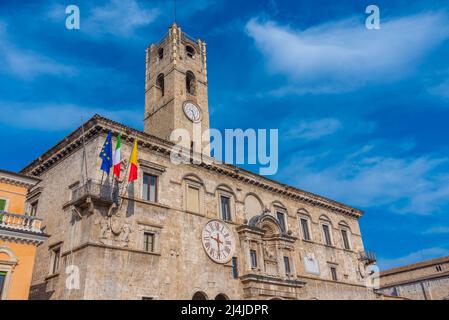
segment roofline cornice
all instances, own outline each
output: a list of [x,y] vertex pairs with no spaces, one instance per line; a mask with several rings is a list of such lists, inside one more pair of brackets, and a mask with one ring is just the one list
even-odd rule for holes
[[[297,201],[315,206],[321,207],[334,212],[344,214],[356,218],[363,216],[363,211],[324,197],[287,185],[256,174],[236,166],[219,162],[215,159],[204,155],[194,154],[193,157],[201,156],[207,160],[197,164],[190,165],[202,167],[207,170],[213,171],[219,174],[228,176],[247,184],[252,185],[277,194],[293,199]],[[169,157],[174,143],[164,140],[98,115],[96,115],[83,124],[85,135],[85,142],[89,141],[98,135],[109,131],[116,136],[121,132],[121,138],[123,142],[132,141],[137,138],[140,147],[156,152],[164,156]],[[37,159],[21,170],[21,173],[38,176],[52,167],[62,159],[76,151],[81,147],[83,142],[82,135],[82,126],[74,131]]]
[[17,173],[4,170],[0,170],[0,182],[30,188],[37,184],[40,180],[40,179],[20,173]]

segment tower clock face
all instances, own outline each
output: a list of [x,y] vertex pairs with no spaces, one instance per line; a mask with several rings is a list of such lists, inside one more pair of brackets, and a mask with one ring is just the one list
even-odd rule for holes
[[229,261],[232,257],[234,253],[235,247],[235,239],[231,230],[224,222],[216,220],[210,220],[204,227],[202,233],[202,240],[203,246],[208,256],[215,262],[224,264]]
[[191,102],[186,102],[183,107],[184,111],[184,112],[189,119],[190,120],[194,122],[199,122],[201,118],[200,108]]

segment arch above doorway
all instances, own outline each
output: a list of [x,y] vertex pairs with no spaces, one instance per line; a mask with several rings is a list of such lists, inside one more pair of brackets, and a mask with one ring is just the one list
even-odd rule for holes
[[205,293],[201,291],[196,291],[198,292],[195,292],[192,298],[192,300],[208,300],[208,298],[206,294],[207,293]]

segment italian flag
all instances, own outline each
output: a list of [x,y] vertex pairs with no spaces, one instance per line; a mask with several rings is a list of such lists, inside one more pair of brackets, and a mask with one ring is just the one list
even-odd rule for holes
[[137,150],[138,146],[137,143],[137,139],[135,139],[134,142],[134,144],[130,158],[130,171],[128,181],[129,183],[137,179],[138,161],[138,155]]
[[118,178],[120,177],[121,165],[121,134],[119,133],[117,140],[115,151],[113,157],[113,167],[114,175]]

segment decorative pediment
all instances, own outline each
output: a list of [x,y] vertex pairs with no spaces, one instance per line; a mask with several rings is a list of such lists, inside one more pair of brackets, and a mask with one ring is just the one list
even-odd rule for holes
[[281,227],[279,223],[276,218],[269,214],[263,214],[265,213],[258,215],[251,218],[248,223],[250,227],[254,227],[259,229],[263,231],[264,233],[264,237],[273,237],[273,236],[282,234]]

